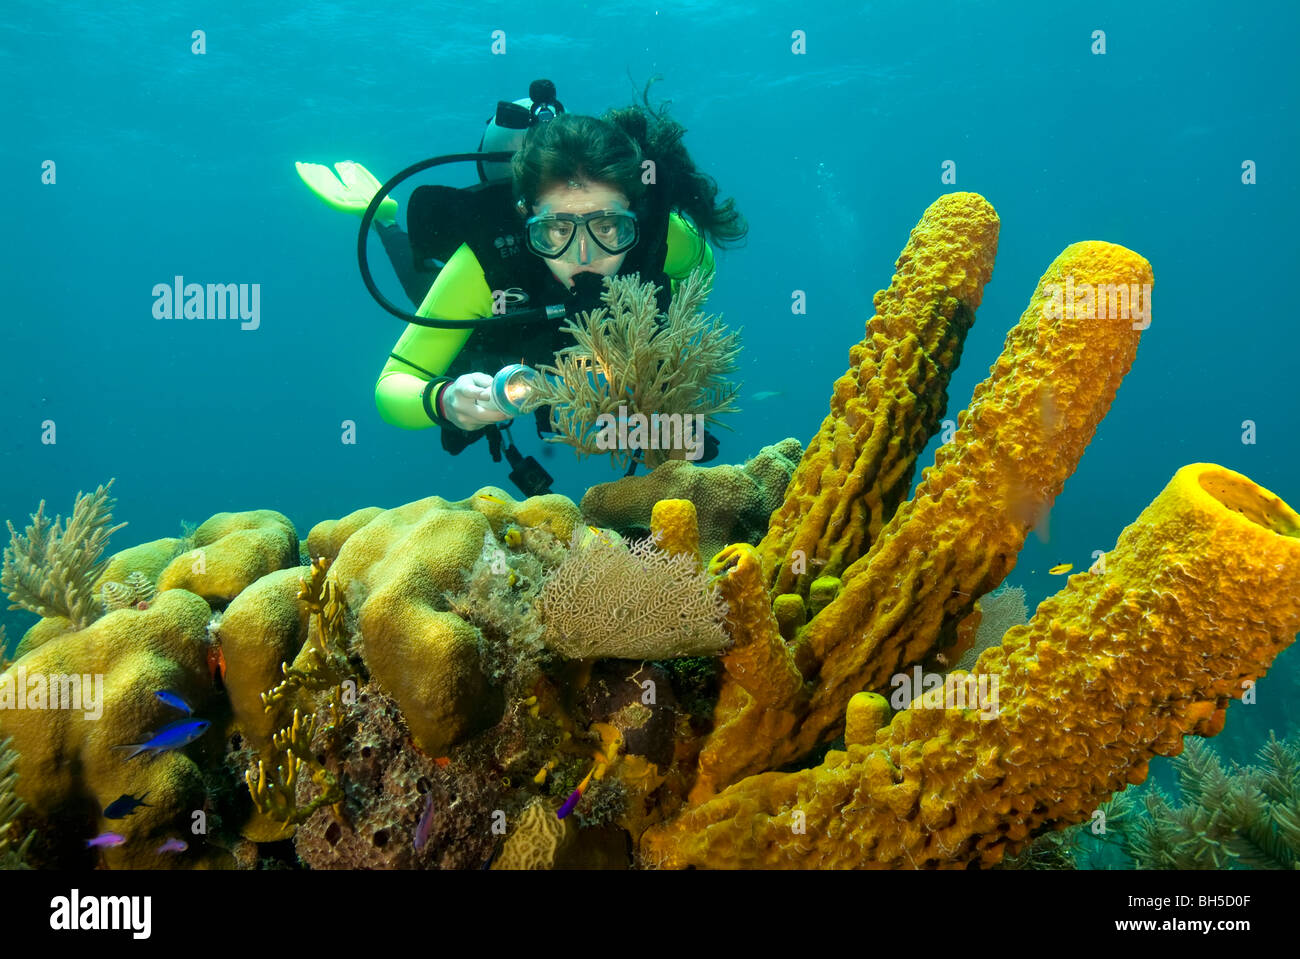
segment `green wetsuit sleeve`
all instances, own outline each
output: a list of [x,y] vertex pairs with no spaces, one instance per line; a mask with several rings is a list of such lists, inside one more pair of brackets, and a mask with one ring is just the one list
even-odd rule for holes
[[665,258],[664,271],[671,281],[671,293],[675,296],[680,279],[684,279],[696,267],[701,267],[706,277],[713,275],[715,264],[713,253],[706,240],[693,224],[674,211],[670,214],[667,234],[667,253]]
[[[375,388],[376,404],[382,418],[388,423],[406,429],[421,429],[436,425],[425,410],[425,388],[431,380],[444,375],[473,332],[469,329],[440,329],[408,324],[381,373]],[[420,317],[443,319],[464,319],[491,315],[492,297],[480,265],[467,245],[462,244],[440,272],[417,312]],[[435,395],[430,399],[435,410],[439,398]]]

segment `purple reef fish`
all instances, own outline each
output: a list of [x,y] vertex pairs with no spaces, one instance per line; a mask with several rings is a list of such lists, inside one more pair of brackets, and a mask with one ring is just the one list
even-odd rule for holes
[[414,843],[414,848],[417,853],[427,844],[433,821],[434,802],[432,792],[429,792],[424,811],[419,821],[415,832]]
[[173,838],[168,840],[155,851],[160,855],[170,853],[180,853],[184,852],[188,849],[188,845],[184,840]]
[[156,697],[164,703],[182,712],[187,716],[192,715],[193,711],[181,696],[174,692],[165,690],[156,691]]
[[113,847],[121,845],[125,842],[125,837],[117,833],[106,832],[86,841],[87,848],[98,848]]
[[169,724],[146,742],[141,744],[128,744],[112,747],[116,749],[130,749],[135,750],[127,756],[128,760],[141,753],[148,752],[155,754],[181,748],[199,738],[210,726],[209,720],[186,719]]

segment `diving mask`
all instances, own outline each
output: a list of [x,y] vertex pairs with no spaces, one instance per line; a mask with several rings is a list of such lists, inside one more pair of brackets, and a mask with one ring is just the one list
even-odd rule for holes
[[526,237],[529,248],[538,255],[550,259],[561,258],[572,248],[576,252],[569,258],[588,263],[592,258],[589,248],[584,255],[582,241],[574,248],[574,240],[584,233],[604,254],[615,255],[631,249],[639,240],[639,225],[635,214],[630,211],[614,210],[601,210],[582,215],[566,213],[549,213],[531,217],[526,222]]

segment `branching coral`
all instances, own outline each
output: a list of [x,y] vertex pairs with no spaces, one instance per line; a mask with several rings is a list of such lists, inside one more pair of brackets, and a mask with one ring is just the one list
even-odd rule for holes
[[642,540],[628,547],[608,534],[581,529],[575,532],[567,559],[552,573],[536,601],[547,630],[542,637],[547,646],[570,658],[609,658],[658,659],[718,653],[728,640],[720,625],[727,615],[727,605],[707,575],[699,570],[697,557],[688,553],[671,554],[658,549],[653,539]]
[[43,499],[24,534],[18,534],[12,523],[8,523],[11,541],[5,551],[0,583],[12,602],[11,609],[24,608],[43,617],[64,616],[78,629],[83,629],[98,617],[101,608],[94,586],[105,565],[99,558],[111,535],[127,524],[111,525],[114,499],[108,494],[112,480],[91,494],[77,494],[72,515],[64,525],[59,515],[51,522],[44,514]]
[[[557,354],[555,366],[541,367],[542,377],[530,400],[530,409],[550,404],[552,426],[561,434],[551,440],[572,445],[579,456],[610,452],[616,462],[626,466],[632,450],[598,446],[603,415],[617,422],[620,415],[671,416],[703,415],[706,422],[715,422],[718,415],[735,410],[733,402],[739,386],[722,378],[735,369],[740,350],[738,332],[727,332],[718,317],[698,312],[711,290],[711,282],[697,270],[682,282],[665,315],[658,316],[653,283],[640,284],[639,277],[607,277],[602,308],[582,314],[563,328],[577,341]],[[684,450],[644,448],[646,466],[654,467],[665,460],[684,458]]]
[[[259,812],[287,825],[294,825],[306,821],[319,808],[341,802],[344,796],[337,780],[317,759],[312,747],[312,739],[317,731],[317,719],[314,714],[304,717],[295,709],[292,723],[274,736],[273,744],[280,761],[259,759],[256,772],[249,770],[244,774],[250,795]],[[297,789],[305,771],[319,788],[318,794],[304,806],[297,803]]]

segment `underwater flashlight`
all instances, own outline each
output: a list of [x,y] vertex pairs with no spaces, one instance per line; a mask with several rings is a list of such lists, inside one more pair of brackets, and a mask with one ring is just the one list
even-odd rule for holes
[[526,411],[523,407],[531,395],[540,375],[537,371],[526,365],[520,364],[513,364],[503,368],[494,376],[490,392],[492,404],[501,412],[512,417],[520,415]]

